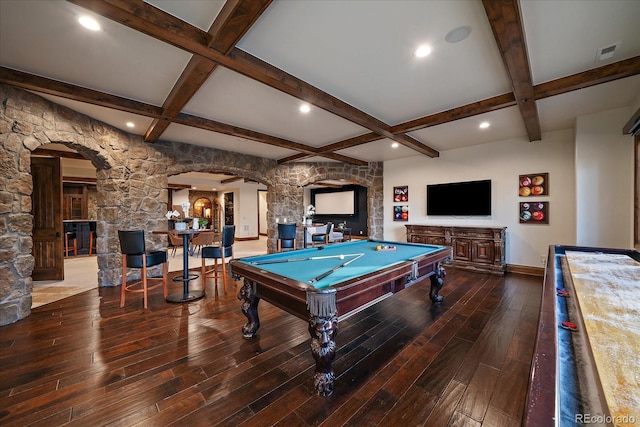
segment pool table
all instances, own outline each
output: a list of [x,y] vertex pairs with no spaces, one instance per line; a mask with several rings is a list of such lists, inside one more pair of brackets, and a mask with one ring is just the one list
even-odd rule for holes
[[316,362],[314,384],[318,394],[325,396],[332,394],[335,379],[332,364],[336,348],[335,340],[339,321],[411,285],[429,277],[431,281],[430,298],[435,303],[440,303],[444,299],[438,293],[443,284],[445,273],[442,263],[452,257],[452,247],[373,240],[360,240],[320,247],[235,259],[230,262],[233,276],[245,278],[237,297],[242,301],[242,310],[248,321],[241,330],[246,338],[254,337],[260,325],[258,313],[258,302],[263,299],[292,314],[309,322],[312,354]]
[[524,427],[582,425],[630,426],[640,424],[640,389],[638,381],[638,369],[640,344],[640,252],[633,250],[567,246],[550,246],[544,280],[541,307],[523,423]]

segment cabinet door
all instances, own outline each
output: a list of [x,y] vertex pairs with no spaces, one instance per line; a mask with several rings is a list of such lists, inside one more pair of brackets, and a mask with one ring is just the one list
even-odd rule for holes
[[472,261],[475,262],[490,264],[494,262],[494,243],[491,241],[486,241],[480,240],[473,242],[472,255]]
[[453,242],[454,259],[457,260],[467,260],[467,261],[471,259],[471,245],[469,240],[461,239],[455,239]]

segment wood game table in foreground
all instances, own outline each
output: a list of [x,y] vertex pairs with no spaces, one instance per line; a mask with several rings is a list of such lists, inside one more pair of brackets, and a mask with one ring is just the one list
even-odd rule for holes
[[[633,250],[562,246],[550,246],[545,273],[540,316],[532,364],[530,381],[523,423],[524,427],[535,427],[587,425],[625,426],[640,425],[640,386],[638,372],[640,359],[640,252]],[[575,324],[577,330],[567,330],[561,326],[566,320]]]
[[[332,365],[336,349],[335,338],[338,331],[338,321],[343,319],[430,276],[431,282],[430,298],[435,302],[441,302],[443,298],[437,294],[442,286],[445,273],[442,262],[452,257],[452,247],[431,245],[370,240],[360,240],[321,247],[236,259],[230,262],[233,276],[244,276],[244,283],[237,297],[243,301],[242,310],[249,322],[243,327],[243,336],[254,337],[260,325],[258,314],[258,304],[261,298],[308,322],[311,339],[311,350],[316,363],[314,385],[319,395],[330,395],[334,387],[334,376]],[[377,250],[378,245],[394,246],[395,250]]]

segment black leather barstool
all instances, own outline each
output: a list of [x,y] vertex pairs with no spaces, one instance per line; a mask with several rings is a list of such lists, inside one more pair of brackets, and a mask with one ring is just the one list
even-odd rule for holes
[[[122,283],[120,307],[124,307],[126,292],[143,292],[144,309],[148,308],[148,291],[158,287],[163,286],[165,299],[168,293],[168,282],[167,277],[168,273],[167,250],[160,251],[146,252],[144,233],[142,230],[130,231],[125,231],[119,230],[118,232],[122,256]],[[141,280],[131,283],[127,283],[127,268],[136,268],[141,269]],[[162,264],[162,278],[147,278],[147,268]],[[149,282],[157,283],[149,287]]]
[[[64,241],[65,257],[68,257],[70,251],[73,251],[73,255],[76,256],[78,255],[77,248],[77,235],[74,226],[70,224],[64,223]],[[71,243],[74,246],[70,246]]]
[[97,252],[96,244],[97,242],[96,225],[96,221],[90,221],[89,224],[90,233],[89,234],[89,250],[88,254],[91,255],[95,252],[96,254]]
[[295,223],[278,223],[277,252],[281,252],[283,249],[287,249],[296,250],[296,232],[297,232]]
[[[220,259],[222,264],[221,272],[223,280],[223,283],[225,294],[227,289],[226,258],[233,258],[233,246],[235,237],[235,225],[224,225],[222,232],[222,240],[220,246],[204,246],[201,250],[202,263],[201,268],[201,275],[203,288],[206,288],[206,278],[214,278],[216,293],[217,296],[217,281],[219,276],[218,263],[218,259]],[[205,265],[206,259],[214,259],[214,265],[208,267]]]

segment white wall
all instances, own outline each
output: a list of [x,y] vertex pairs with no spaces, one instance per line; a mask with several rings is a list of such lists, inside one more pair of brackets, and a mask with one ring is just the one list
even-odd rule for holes
[[632,109],[623,108],[579,117],[576,126],[576,192],[577,214],[576,218],[577,244],[587,246],[633,248],[633,175],[634,161],[633,136],[623,135],[621,130],[633,113]]
[[234,183],[234,187],[217,187],[220,195],[223,202],[222,194],[226,192],[234,192],[234,222],[236,226],[236,238],[256,238],[259,236],[258,231],[259,212],[258,193],[258,189],[266,190],[266,186],[253,183]]
[[[541,142],[529,142],[526,138],[501,141],[468,148],[444,151],[436,159],[420,156],[384,162],[384,200],[385,208],[384,239],[406,241],[405,224],[507,226],[507,244],[506,262],[513,265],[542,266],[541,257],[546,257],[549,244],[575,244],[575,203],[574,136],[572,129],[545,134]],[[492,215],[488,217],[427,217],[426,212],[426,184],[482,179],[492,179]],[[549,196],[519,198],[519,174],[549,173]],[[519,201],[549,201],[549,225],[519,224]],[[392,199],[393,187],[409,185],[409,222],[392,221]]]
[[[258,189],[266,189],[266,186],[253,183],[234,183],[233,186],[217,186],[216,191],[218,192],[221,204],[221,222],[224,222],[224,199],[223,194],[231,192],[234,193],[234,223],[236,226],[236,238],[258,238],[258,232],[259,209],[258,204]],[[186,189],[173,192],[173,205],[179,205],[184,201],[188,201],[189,189]]]

